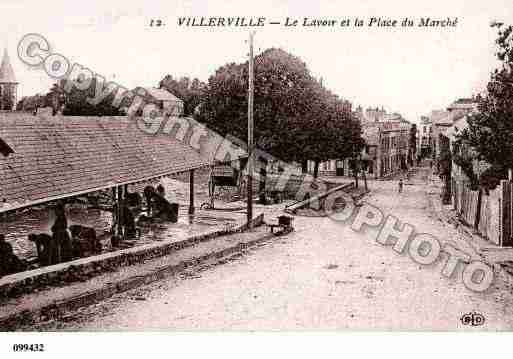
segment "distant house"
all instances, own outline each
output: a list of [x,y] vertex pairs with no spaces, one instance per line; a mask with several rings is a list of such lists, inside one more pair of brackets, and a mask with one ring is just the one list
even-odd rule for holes
[[376,176],[377,178],[384,177],[391,175],[407,168],[407,160],[409,152],[409,136],[411,124],[404,119],[395,117],[395,118],[388,120],[379,123],[379,132],[380,142],[377,149],[377,163],[376,161],[377,171]]
[[417,129],[417,157],[425,157],[430,154],[431,154],[433,137],[432,139],[432,119],[428,116],[421,116],[421,121]]
[[379,169],[378,160],[380,153],[380,143],[381,129],[379,124],[369,124],[361,126],[363,131],[362,136],[364,139],[366,144],[363,152],[367,155],[368,159],[368,166],[367,170],[368,174],[376,178],[379,174]]
[[137,95],[142,97],[146,103],[152,103],[156,105],[164,114],[172,116],[183,116],[184,112],[184,102],[173,94],[167,90],[159,88],[149,87],[145,88],[141,87],[138,87],[131,91]]
[[447,107],[447,110],[451,112],[457,111],[461,111],[467,113],[472,112],[477,110],[478,106],[478,99],[476,98],[460,98],[452,103],[451,105]]
[[468,114],[477,111],[478,104],[478,100],[473,98],[471,99],[462,98],[455,101],[449,106],[447,107],[447,111],[440,110],[438,111],[432,111],[431,115],[431,119],[433,131],[432,137],[433,143],[433,154],[436,160],[438,160],[440,153],[440,135],[447,136],[448,131],[456,122],[464,117]]
[[[407,164],[407,159],[409,151],[409,135],[411,123],[403,118],[399,113],[387,113],[384,109],[374,108],[368,108],[364,113],[361,107],[358,107],[353,115],[359,120],[362,127],[362,136],[366,143],[361,155],[368,161],[366,173],[372,177],[377,178],[382,178],[393,174],[405,169]],[[333,159],[319,163],[319,176],[351,176],[352,172],[349,159]],[[313,173],[315,163],[312,161],[308,161],[308,172]]]
[[[472,168],[474,173],[478,178],[491,165],[485,161],[478,159],[477,153],[468,144],[462,143],[457,144],[457,136],[461,134],[468,126],[468,118],[473,114],[468,114],[456,120],[452,126],[447,130],[446,135],[450,142],[451,153],[457,145],[457,152],[461,155],[469,156],[472,160]],[[453,157],[452,166],[452,177],[453,181],[468,182],[469,178],[465,175],[461,167],[457,163],[456,164]]]

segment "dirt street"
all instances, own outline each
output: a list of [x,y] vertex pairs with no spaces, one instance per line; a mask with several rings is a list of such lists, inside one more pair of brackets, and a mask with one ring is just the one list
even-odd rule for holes
[[[499,279],[495,281],[490,290],[481,294],[470,291],[461,282],[461,269],[450,280],[441,274],[444,260],[427,267],[417,264],[406,254],[401,255],[375,241],[375,231],[355,233],[348,224],[338,223],[326,217],[295,217],[296,231],[230,262],[190,273],[113,297],[108,301],[85,309],[65,322],[53,322],[40,330],[248,330],[314,330],[347,329],[370,330],[382,329],[423,330],[513,330],[513,298],[510,285]],[[436,217],[431,201],[433,188],[429,183],[426,169],[419,170],[412,180],[406,180],[403,193],[397,194],[397,180],[369,182],[371,193],[365,200],[415,227],[416,232],[431,233],[443,242],[452,241],[463,250],[470,251],[455,229],[445,225]],[[478,327],[464,326],[460,320],[462,315],[475,311],[485,316],[485,325]]]

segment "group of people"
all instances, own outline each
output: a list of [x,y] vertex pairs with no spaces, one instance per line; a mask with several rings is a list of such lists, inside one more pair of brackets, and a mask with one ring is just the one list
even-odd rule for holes
[[[69,261],[84,256],[84,254],[101,252],[101,244],[96,237],[96,231],[92,228],[86,227],[79,225],[72,225],[68,227],[68,223],[65,212],[64,205],[60,203],[54,206],[55,220],[51,228],[51,235],[46,233],[41,233],[37,234],[33,233],[29,234],[28,240],[35,244],[37,252],[39,266],[47,266]],[[6,275],[23,271],[29,269],[29,264],[24,260],[19,259],[14,253],[11,244],[7,242],[4,235],[0,233],[0,277]]]
[[51,228],[52,236],[45,233],[37,234],[30,234],[28,238],[31,241],[35,243],[38,255],[39,263],[42,266],[52,265],[72,260],[74,256],[74,253],[72,239],[68,231],[68,224],[63,204],[59,203],[54,208],[56,218]]
[[177,222],[178,216],[178,209],[179,207],[177,203],[170,203],[166,198],[165,190],[163,186],[159,184],[156,189],[152,186],[147,186],[144,190],[144,194],[146,202],[148,216],[152,218],[156,218],[164,221]]
[[113,210],[116,215],[113,225],[113,231],[112,244],[116,247],[121,239],[133,239],[140,236],[140,230],[137,226],[145,222],[151,222],[156,219],[163,221],[177,222],[178,214],[178,204],[169,202],[166,198],[165,189],[160,183],[156,188],[150,185],[146,186],[143,191],[143,194],[146,206],[146,214],[140,214],[136,221],[136,216],[142,209],[142,197],[137,193],[127,193],[125,198],[120,203],[120,211],[115,203]]
[[[97,239],[94,229],[77,225],[68,226],[64,205],[60,203],[54,206],[55,220],[51,228],[51,235],[46,233],[30,234],[27,238],[35,244],[40,266],[47,266],[69,261],[83,256],[85,252],[94,253],[101,253],[101,244]],[[161,184],[156,187],[147,186],[143,192],[147,207],[146,218],[173,222],[177,222],[178,214],[178,204],[169,202],[166,198],[164,188]],[[120,217],[115,219],[114,228],[120,220],[123,233],[117,233],[118,238],[135,238],[140,235],[140,231],[137,227],[136,220],[132,208],[142,208],[142,197],[137,193],[131,193],[120,203],[121,207],[119,213],[115,205],[114,212]],[[0,277],[25,270],[29,267],[25,261],[19,259],[14,253],[11,244],[6,241],[4,235],[0,233]]]

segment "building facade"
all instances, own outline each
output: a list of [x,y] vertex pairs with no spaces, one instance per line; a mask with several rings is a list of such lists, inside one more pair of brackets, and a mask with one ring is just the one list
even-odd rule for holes
[[[364,112],[361,107],[358,107],[354,114],[360,121],[363,133],[362,136],[365,140],[366,144],[362,152],[362,158],[366,159],[368,165],[366,171],[367,177],[376,179],[392,175],[406,169],[409,150],[409,135],[411,123],[405,120],[400,114],[396,113],[389,114],[384,109],[374,108],[369,108]],[[319,176],[351,176],[353,175],[349,159],[333,159],[321,163],[319,167]],[[314,162],[309,160],[308,167],[308,171],[313,174],[314,166]]]
[[417,142],[417,152],[416,154],[417,158],[425,158],[431,156],[432,144],[432,127],[431,118],[428,116],[421,116],[421,121],[417,128],[417,134],[416,138]]
[[378,172],[376,177],[379,178],[386,177],[407,169],[407,161],[409,150],[409,134],[411,125],[408,121],[396,119],[395,120],[385,121],[380,124],[380,144],[378,148],[378,155],[377,168]]
[[438,162],[440,155],[441,146],[440,144],[441,136],[447,137],[449,129],[458,121],[470,113],[476,111],[478,106],[478,99],[474,98],[462,98],[457,100],[447,107],[447,111],[432,111],[431,115],[432,129],[432,153],[438,170]]

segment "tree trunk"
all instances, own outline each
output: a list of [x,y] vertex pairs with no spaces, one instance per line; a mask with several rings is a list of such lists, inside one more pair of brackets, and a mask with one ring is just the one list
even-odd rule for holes
[[264,158],[261,158],[260,168],[260,172],[259,193],[259,203],[264,205],[267,204],[267,200],[265,190],[266,186],[267,166],[268,161]]
[[359,187],[358,176],[358,165],[356,161],[357,160],[352,160],[354,161],[353,170],[353,174],[355,178],[355,187],[357,188]]
[[366,175],[366,171],[364,170],[363,169],[362,174],[364,182],[364,185],[365,191],[368,191],[368,187]]
[[302,173],[304,174],[308,172],[308,162],[309,161],[305,160],[301,162],[302,169]]
[[313,175],[314,179],[317,179],[318,175],[318,173],[320,162],[316,160],[314,163],[314,171]]

